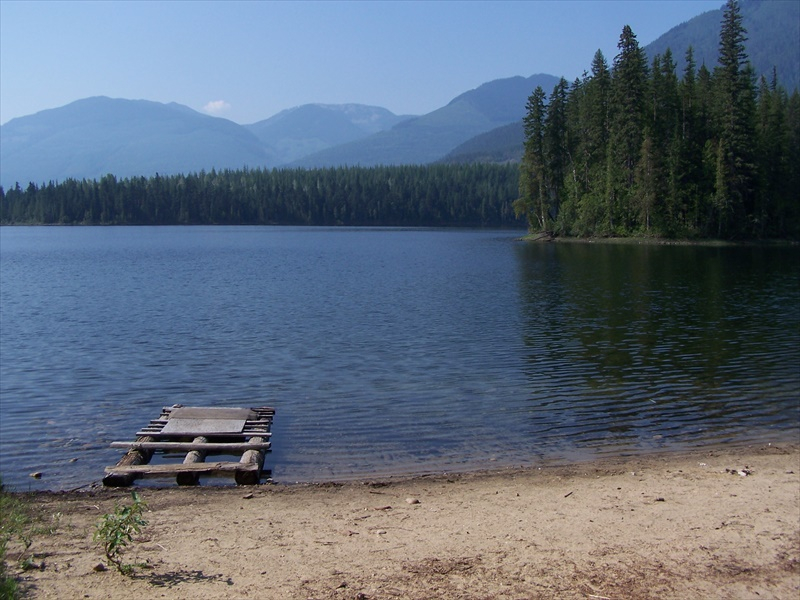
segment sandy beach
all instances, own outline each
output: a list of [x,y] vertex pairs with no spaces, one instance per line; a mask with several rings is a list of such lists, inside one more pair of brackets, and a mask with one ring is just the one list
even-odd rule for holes
[[435,598],[483,599],[492,598],[660,598],[800,598],[800,445],[766,445],[732,450],[721,449],[600,461],[563,467],[535,468],[375,481],[305,485],[263,485],[251,487],[136,488],[148,504],[148,525],[127,553],[126,561],[147,563],[129,578],[113,570],[96,570],[104,555],[92,538],[96,521],[118,503],[130,503],[130,489],[101,489],[87,492],[43,493],[26,496],[44,521],[57,521],[55,533],[36,536],[28,553],[35,568],[21,572],[15,561],[23,547],[13,543],[8,559],[24,593],[33,598],[62,599],[227,599],[250,598],[332,599]]

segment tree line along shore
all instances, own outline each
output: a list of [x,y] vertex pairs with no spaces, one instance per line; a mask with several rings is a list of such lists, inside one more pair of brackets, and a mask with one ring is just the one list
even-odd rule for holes
[[513,165],[470,164],[414,166],[342,167],[315,169],[268,169],[214,170],[184,175],[119,178],[109,174],[98,180],[69,180],[38,186],[32,182],[24,190],[18,185],[5,192],[0,187],[0,222],[10,224],[163,225],[218,224],[287,225],[521,227],[525,225],[515,214],[512,205],[517,196],[518,168]]

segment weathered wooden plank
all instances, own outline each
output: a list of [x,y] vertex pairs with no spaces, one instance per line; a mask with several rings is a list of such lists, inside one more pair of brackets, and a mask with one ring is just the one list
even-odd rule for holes
[[163,434],[178,435],[204,435],[237,434],[241,433],[245,426],[246,420],[203,418],[176,418],[174,417],[169,419],[162,431]]
[[271,446],[271,442],[252,443],[250,442],[227,442],[223,443],[211,442],[200,443],[190,442],[171,442],[167,441],[139,442],[124,442],[119,441],[110,443],[110,447],[117,448],[125,448],[172,451],[179,452],[186,452],[198,450],[238,453],[253,449],[269,449]]
[[170,419],[200,419],[223,420],[246,420],[255,416],[254,410],[247,408],[207,407],[182,407],[172,411]]
[[155,475],[162,476],[166,476],[176,474],[180,472],[196,472],[202,474],[210,474],[215,472],[226,473],[242,471],[258,471],[258,465],[250,463],[246,464],[239,462],[224,462],[208,462],[200,463],[178,464],[138,465],[106,467],[106,473],[129,474],[133,474],[141,476]]

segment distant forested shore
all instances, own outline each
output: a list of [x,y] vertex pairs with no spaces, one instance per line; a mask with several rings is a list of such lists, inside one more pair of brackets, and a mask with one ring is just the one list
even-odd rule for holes
[[98,180],[68,180],[3,190],[0,186],[0,224],[123,225],[195,225],[208,224],[231,225],[404,226],[479,227],[522,227],[525,223],[514,214],[513,203],[518,195],[518,165],[469,164],[416,166],[346,167],[315,169],[252,169],[212,171],[182,175],[123,178],[107,175]]
[[789,96],[774,70],[771,79],[756,79],[745,52],[746,35],[737,1],[729,0],[724,10],[719,43],[719,64],[712,69],[695,64],[691,47],[686,50],[686,67],[679,80],[671,51],[655,56],[649,64],[630,27],[624,26],[618,45],[619,52],[610,68],[600,50],[596,53],[589,72],[570,85],[563,78],[548,97],[539,86],[528,99],[525,127],[525,151],[521,166],[520,199],[514,204],[519,214],[527,216],[530,229],[558,236],[709,238],[730,240],[800,238],[800,95],[796,89]]

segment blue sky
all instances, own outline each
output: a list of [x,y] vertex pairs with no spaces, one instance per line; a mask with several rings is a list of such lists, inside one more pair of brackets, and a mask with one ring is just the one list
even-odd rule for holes
[[0,0],[0,123],[95,95],[178,103],[244,124],[256,122],[287,108],[308,103],[358,103],[382,106],[397,114],[423,114],[439,108],[459,94],[496,78],[547,73],[573,79],[589,68],[595,50],[601,49],[611,64],[622,27],[628,23],[643,46],[671,28],[703,12],[721,7],[724,0],[584,0],[492,2],[429,1],[279,2],[122,1],[58,2]]

